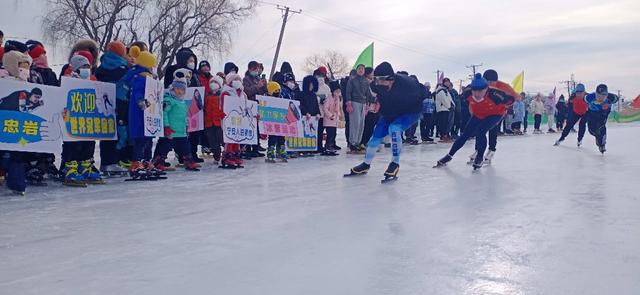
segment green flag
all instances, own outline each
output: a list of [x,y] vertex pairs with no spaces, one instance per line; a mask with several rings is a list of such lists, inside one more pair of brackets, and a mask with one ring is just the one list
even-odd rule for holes
[[374,49],[374,43],[371,43],[368,47],[364,49],[357,59],[355,65],[354,63],[353,69],[357,69],[356,68],[359,64],[363,64],[367,67],[373,67]]

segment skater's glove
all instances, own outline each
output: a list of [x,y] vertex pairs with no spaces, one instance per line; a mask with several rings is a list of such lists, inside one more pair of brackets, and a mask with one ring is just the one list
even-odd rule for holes
[[164,127],[164,137],[168,138],[172,138],[172,136],[175,132],[174,130],[169,127]]
[[353,111],[353,106],[351,102],[352,101],[350,101],[346,103],[346,109],[347,113],[352,113]]

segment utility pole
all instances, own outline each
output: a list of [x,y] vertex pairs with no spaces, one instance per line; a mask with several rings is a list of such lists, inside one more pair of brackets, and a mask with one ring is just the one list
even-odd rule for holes
[[479,63],[481,64],[474,64],[466,66],[466,68],[468,68],[472,69],[473,73],[473,75],[474,77],[477,71],[476,70],[476,69],[484,65],[482,64],[484,63]]
[[278,41],[272,66],[270,72],[269,79],[272,79],[271,78],[275,72],[275,70],[277,63],[282,42],[285,29],[288,20],[289,14],[290,13],[301,13],[301,10],[293,11],[288,6],[282,7],[278,5],[277,9],[284,11],[283,21]]
[[462,93],[464,85],[464,82],[467,81],[463,79],[459,79],[459,83],[460,93]]
[[571,95],[571,90],[575,88],[575,83],[576,85],[574,78],[574,74],[571,74],[571,78],[570,80],[560,81],[559,83],[564,85],[565,83],[567,88],[568,93],[568,97],[572,96]]
[[435,70],[437,71],[433,73],[436,73],[436,88],[437,86],[438,85],[440,81],[439,82],[440,77],[440,73],[441,73],[443,72],[439,70]]

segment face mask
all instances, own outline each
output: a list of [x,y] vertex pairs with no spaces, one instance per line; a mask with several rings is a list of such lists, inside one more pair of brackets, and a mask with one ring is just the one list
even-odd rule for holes
[[210,83],[210,87],[211,91],[215,92],[220,89],[220,86],[216,83]]
[[388,87],[390,86],[382,85],[376,85],[377,88],[379,92],[385,93],[383,92],[388,92],[390,88]]
[[233,81],[232,81],[231,85],[234,89],[241,90],[243,89],[243,85],[241,81],[235,80]]
[[250,71],[249,74],[254,77],[257,77],[259,73],[256,71]]
[[291,89],[294,89],[295,87],[295,83],[293,82],[286,82],[286,86]]
[[19,68],[19,72],[18,75],[19,79],[24,80],[22,81],[27,81],[30,75],[30,71],[29,69]]
[[187,64],[187,67],[192,70],[195,69],[195,63],[191,62]]
[[49,68],[47,55],[43,54],[41,56],[33,59],[33,64],[40,68]]
[[90,75],[90,69],[82,68],[80,69],[79,70],[79,74],[80,78],[85,79],[89,79]]

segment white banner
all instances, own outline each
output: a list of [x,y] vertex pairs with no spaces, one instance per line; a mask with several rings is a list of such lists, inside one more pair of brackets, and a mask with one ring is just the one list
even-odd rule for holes
[[5,79],[0,79],[0,150],[23,151],[28,152],[61,153],[64,124],[62,118],[67,102],[63,99],[64,92],[61,88],[27,83],[20,81]]
[[144,111],[144,128],[145,136],[152,137],[164,137],[163,110],[163,103],[164,87],[162,82],[147,76],[145,87],[145,101],[146,107]]
[[231,143],[255,145],[258,141],[257,126],[257,116],[258,106],[257,102],[235,97],[227,97],[224,98],[224,104],[223,108],[226,115],[222,122],[224,138],[224,143]]
[[116,98],[116,89],[115,84],[67,77],[62,77],[61,82],[61,86],[66,104],[64,111],[64,124],[63,141],[70,141],[103,140],[117,140],[116,127],[116,114],[115,110]]

